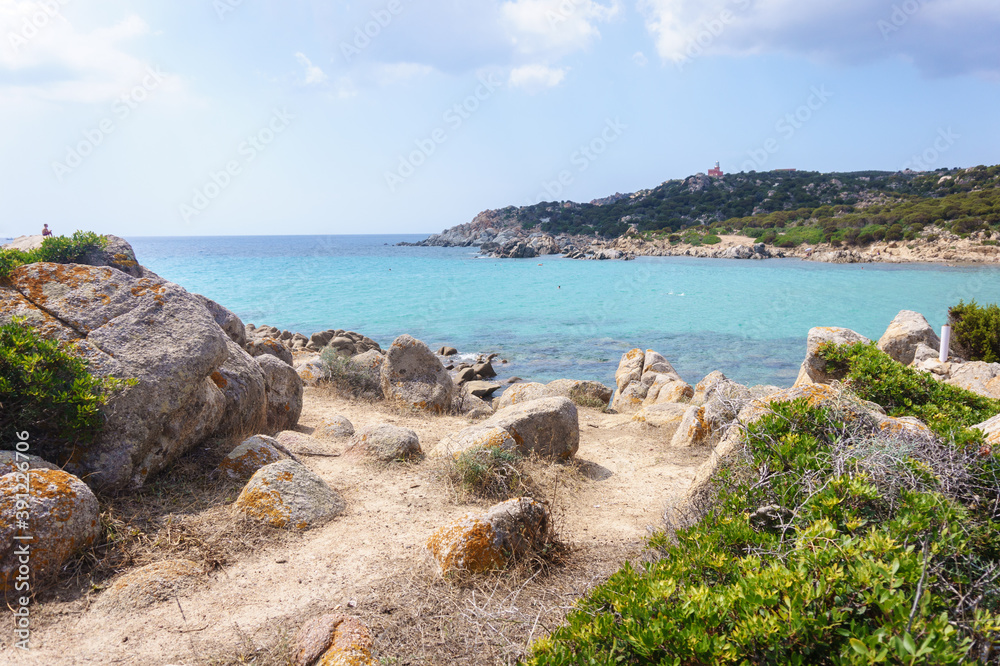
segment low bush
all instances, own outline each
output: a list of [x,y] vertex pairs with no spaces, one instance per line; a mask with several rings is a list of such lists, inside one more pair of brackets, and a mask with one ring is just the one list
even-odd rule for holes
[[711,245],[721,243],[721,239],[718,235],[712,234],[708,234],[702,238],[702,243],[706,245]]
[[827,372],[845,372],[844,383],[859,397],[879,404],[892,416],[913,416],[923,421],[939,436],[945,439],[960,442],[978,441],[982,436],[978,430],[967,430],[970,426],[980,423],[1000,413],[1000,400],[993,399],[938,381],[931,375],[900,364],[872,344],[856,343],[852,345],[821,345],[818,352],[827,362]]
[[971,361],[982,361],[990,363],[1000,362],[1000,308],[995,304],[980,307],[974,300],[967,304],[963,301],[949,309],[949,322],[953,329],[952,348],[957,355]]
[[58,236],[45,237],[39,248],[27,251],[12,249],[0,249],[0,278],[6,278],[17,266],[40,262],[67,263],[75,263],[87,254],[105,248],[108,242],[107,238],[92,232],[76,231],[72,237]]
[[[653,563],[625,567],[579,602],[562,627],[534,644],[530,665],[575,664],[948,664],[993,662],[1000,635],[1000,534],[1000,460],[967,437],[940,439],[882,431],[851,407],[819,408],[800,400],[772,406],[772,413],[746,426],[741,444],[715,474],[705,517],[692,527],[654,536],[650,542],[663,556]],[[943,413],[951,427],[938,428],[949,434],[974,421],[985,404],[968,404],[966,393],[938,392],[905,372],[884,373],[880,390],[868,384],[869,373],[890,369],[873,346],[826,347],[828,361],[849,368],[848,384],[872,397],[890,397],[884,407],[898,413]],[[954,409],[944,403],[956,398],[967,403]]]
[[58,341],[45,339],[20,319],[0,327],[0,442],[3,448],[18,440],[13,433],[26,431],[30,433],[32,445],[31,453],[62,465],[66,462],[75,447],[90,444],[103,427],[104,420],[100,410],[112,392],[134,381],[95,377],[87,372],[88,362],[74,353],[71,347]]
[[321,353],[320,358],[329,370],[331,385],[338,391],[345,394],[355,396],[377,395],[380,390],[380,382],[375,375],[363,369],[332,347],[325,347]]
[[523,458],[518,451],[495,446],[469,449],[460,453],[450,462],[449,475],[453,482],[466,494],[493,500],[505,500],[524,495],[529,481],[529,476],[522,469]]

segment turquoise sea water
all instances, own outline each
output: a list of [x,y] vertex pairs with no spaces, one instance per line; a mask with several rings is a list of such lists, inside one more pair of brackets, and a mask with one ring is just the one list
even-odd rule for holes
[[547,257],[529,260],[480,259],[475,248],[394,247],[394,242],[420,240],[427,235],[408,236],[339,236],[130,238],[140,262],[167,279],[222,303],[248,323],[267,324],[308,334],[333,327],[359,331],[387,347],[398,334],[409,333],[436,348],[447,343],[465,353],[496,351],[511,363],[497,366],[502,375],[542,381],[559,378],[594,379],[611,384],[620,355],[633,347],[653,348],[665,355],[691,384],[717,368],[739,382],[791,385],[803,357],[807,332],[813,326],[846,326],[876,340],[900,309],[921,311],[937,330],[945,321],[948,307],[961,299],[1000,302],[1000,269],[993,267],[949,267],[941,265],[832,265],[794,260],[742,261],[678,257],[596,262]]

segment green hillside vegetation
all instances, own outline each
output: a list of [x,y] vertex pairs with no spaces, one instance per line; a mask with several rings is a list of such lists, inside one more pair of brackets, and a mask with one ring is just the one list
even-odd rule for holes
[[862,246],[879,240],[910,241],[933,225],[963,236],[979,231],[1000,233],[1000,166],[981,166],[968,169],[944,169],[929,173],[876,172],[835,173],[797,172],[753,172],[726,175],[718,179],[699,177],[665,182],[658,187],[601,203],[544,202],[520,208],[510,207],[500,212],[508,223],[556,234],[565,233],[616,237],[634,230],[648,237],[661,237],[690,229],[699,232],[699,238],[709,234],[738,233],[781,247],[830,242],[835,245]]
[[708,514],[694,526],[650,539],[659,556],[652,564],[625,567],[581,600],[556,632],[535,643],[528,665],[543,666],[578,664],[923,664],[996,663],[996,646],[1000,636],[1000,523],[1000,459],[970,426],[1000,411],[1000,403],[935,381],[894,361],[870,344],[825,348],[827,362],[847,372],[846,384],[863,398],[881,402],[890,414],[922,416],[941,439],[879,433],[850,407],[811,407],[805,399],[773,406],[774,413],[748,426],[743,452],[716,475]]

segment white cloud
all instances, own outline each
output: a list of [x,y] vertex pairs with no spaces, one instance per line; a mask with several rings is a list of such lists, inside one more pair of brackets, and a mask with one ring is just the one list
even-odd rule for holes
[[434,68],[429,65],[409,62],[383,64],[376,67],[374,77],[380,84],[387,85],[425,77],[434,72]]
[[306,55],[300,52],[294,54],[299,63],[303,66],[305,73],[304,85],[318,85],[323,83],[327,80],[327,76],[320,67],[314,65]]
[[901,58],[912,62],[927,75],[947,75],[973,72],[1000,73],[1000,4],[993,0],[815,0],[808,2],[797,0],[638,0],[638,7],[645,17],[647,29],[654,38],[658,54],[666,61],[683,62],[703,54],[747,55],[771,52],[800,54],[823,60],[852,63],[862,63],[884,58]]
[[6,83],[0,84],[0,96],[8,100],[100,103],[114,99],[141,80],[149,64],[125,52],[121,44],[149,34],[149,27],[139,16],[132,15],[109,27],[82,32],[56,10],[58,3],[9,1],[0,3],[0,71],[10,72]]
[[554,68],[540,64],[532,64],[512,69],[509,78],[509,84],[513,87],[519,87],[533,93],[559,85],[564,79],[568,70],[567,68]]
[[601,35],[595,24],[608,21],[619,14],[621,7],[619,0],[614,0],[607,5],[591,0],[513,0],[503,3],[500,9],[502,18],[511,43],[517,52],[532,56],[546,56],[550,58],[558,58],[587,47]]

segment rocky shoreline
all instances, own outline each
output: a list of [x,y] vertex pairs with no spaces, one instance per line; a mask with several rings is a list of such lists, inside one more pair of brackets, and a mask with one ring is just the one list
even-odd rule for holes
[[916,239],[909,241],[879,241],[863,247],[837,247],[827,243],[786,248],[755,242],[753,238],[735,235],[722,235],[718,243],[707,245],[694,245],[682,242],[671,243],[665,238],[649,238],[636,234],[629,234],[613,239],[602,239],[588,236],[554,235],[539,231],[509,227],[499,230],[477,216],[477,221],[449,229],[416,243],[400,243],[409,246],[478,247],[485,257],[519,259],[558,255],[574,259],[607,260],[629,260],[642,256],[666,257],[671,256],[729,259],[754,259],[790,258],[828,263],[946,263],[993,264],[1000,263],[1000,248],[979,231],[964,238],[937,227],[929,227]]

